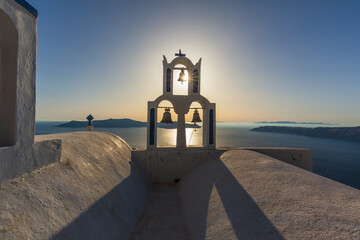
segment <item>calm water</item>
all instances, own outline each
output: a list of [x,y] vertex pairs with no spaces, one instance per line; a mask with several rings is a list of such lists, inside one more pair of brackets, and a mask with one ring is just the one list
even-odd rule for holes
[[[217,123],[217,147],[292,147],[307,148],[313,150],[313,171],[318,174],[343,183],[356,188],[360,189],[360,142],[356,142],[319,138],[315,138],[288,134],[268,133],[255,132],[249,131],[252,128],[265,125],[266,124],[226,123]],[[132,147],[141,148],[146,148],[146,128],[94,128],[99,131],[107,131],[118,135],[128,142]],[[36,134],[43,134],[78,131],[84,131],[86,128],[59,128],[54,126],[65,122],[36,122]],[[159,145],[175,145],[176,137],[176,129],[158,129],[158,139]],[[192,129],[187,129],[187,141],[189,145],[200,145],[202,141],[202,129],[198,129],[194,133]],[[318,127],[315,125],[304,125],[307,127]],[[301,126],[299,125],[285,125],[288,126]]]

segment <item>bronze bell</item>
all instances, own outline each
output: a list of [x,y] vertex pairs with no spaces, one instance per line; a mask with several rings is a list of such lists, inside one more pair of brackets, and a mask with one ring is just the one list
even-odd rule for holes
[[193,114],[193,118],[191,122],[195,123],[198,122],[202,122],[202,120],[200,118],[199,113],[197,109],[196,108]]
[[170,109],[169,108],[165,108],[165,112],[164,112],[162,120],[161,119],[160,123],[173,123],[172,118],[171,120],[171,116]]
[[183,83],[183,82],[187,81],[185,80],[185,76],[184,69],[181,69],[181,71],[179,75],[179,79],[177,81],[181,82],[182,85]]

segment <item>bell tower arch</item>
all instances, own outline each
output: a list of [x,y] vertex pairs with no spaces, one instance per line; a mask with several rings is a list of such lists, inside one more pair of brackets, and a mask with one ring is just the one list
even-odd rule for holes
[[[203,148],[215,149],[216,143],[215,138],[216,132],[215,103],[211,103],[204,97],[200,94],[201,86],[201,57],[196,64],[193,64],[191,60],[186,57],[186,55],[180,51],[174,55],[177,56],[169,63],[166,57],[163,55],[163,94],[154,101],[148,101],[148,116],[147,139],[147,149],[154,149],[158,148],[157,141],[157,114],[160,101],[167,100],[173,104],[172,108],[177,115],[177,125],[176,148],[186,148],[185,114],[189,113],[191,102],[199,102],[202,107],[203,113]],[[180,70],[179,79],[177,79],[183,83],[188,85],[188,95],[174,95],[174,86],[173,82],[174,74],[174,70]],[[188,79],[184,79],[182,74],[184,70],[188,71]],[[178,63],[185,67],[177,67]]]
[[[163,94],[170,95],[174,95],[174,90],[173,79],[175,70],[179,70],[182,72],[186,70],[188,73],[188,80],[185,80],[185,82],[188,86],[188,95],[200,94],[200,83],[201,57],[198,62],[194,65],[191,60],[187,58],[185,54],[181,53],[181,49],[180,51],[174,55],[178,56],[169,63],[164,55],[163,58]],[[180,64],[185,67],[176,67]],[[181,72],[179,78],[181,78]]]

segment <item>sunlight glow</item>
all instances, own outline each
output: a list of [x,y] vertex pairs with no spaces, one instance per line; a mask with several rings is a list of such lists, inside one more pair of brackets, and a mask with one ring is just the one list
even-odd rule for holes
[[[194,129],[195,128],[186,128],[186,142],[187,146],[202,146],[202,128],[197,128],[195,132]],[[200,123],[199,125],[201,125]]]
[[186,128],[186,142],[187,146],[191,145],[191,141],[193,130],[193,128]]
[[185,76],[184,78],[187,82],[189,80],[188,75],[188,71],[185,71]]
[[[181,71],[180,69],[174,69],[173,72],[173,94],[176,95],[187,95],[188,93],[188,86],[189,74],[187,70],[184,70],[184,79],[187,81],[183,82],[178,81]],[[175,68],[185,68],[187,67],[181,64],[177,64],[176,66],[175,64]]]

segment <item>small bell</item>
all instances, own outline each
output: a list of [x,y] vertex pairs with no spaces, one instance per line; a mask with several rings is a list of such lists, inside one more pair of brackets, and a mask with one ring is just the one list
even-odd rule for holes
[[171,116],[170,109],[169,108],[165,108],[165,111],[163,115],[163,119],[159,122],[162,123],[173,123],[172,118],[171,120]]
[[195,124],[197,122],[202,122],[202,120],[200,118],[199,113],[197,109],[196,108],[193,114],[193,118],[191,122],[193,122]]
[[182,83],[186,81],[185,76],[184,69],[181,69],[181,71],[179,75],[179,79],[177,81],[181,82],[181,84],[184,84]]

